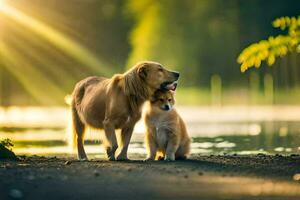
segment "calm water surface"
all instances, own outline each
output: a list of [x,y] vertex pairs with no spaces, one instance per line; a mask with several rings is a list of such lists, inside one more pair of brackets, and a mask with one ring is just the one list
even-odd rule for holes
[[[275,153],[287,154],[300,153],[300,116],[298,116],[300,108],[296,107],[272,108],[261,107],[255,108],[230,108],[214,109],[207,107],[184,107],[179,109],[180,112],[187,124],[189,132],[192,138],[192,153],[213,154],[249,154],[264,153],[277,154]],[[35,154],[39,155],[72,153],[71,149],[68,145],[68,120],[69,114],[66,108],[14,108],[12,109],[0,110],[0,139],[7,138],[12,139],[15,145],[13,150],[19,154]],[[103,154],[104,151],[100,141],[101,136],[101,132],[90,130],[87,131],[86,149],[89,154]],[[140,122],[136,127],[130,146],[129,151],[131,153],[146,154],[143,142],[144,125]]]

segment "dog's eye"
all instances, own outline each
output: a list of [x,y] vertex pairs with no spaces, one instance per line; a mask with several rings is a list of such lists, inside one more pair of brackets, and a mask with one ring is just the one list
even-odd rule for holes
[[172,99],[168,99],[168,100],[170,103]]
[[164,100],[160,98],[159,101],[163,102]]
[[163,69],[162,68],[158,68],[158,71],[163,72]]

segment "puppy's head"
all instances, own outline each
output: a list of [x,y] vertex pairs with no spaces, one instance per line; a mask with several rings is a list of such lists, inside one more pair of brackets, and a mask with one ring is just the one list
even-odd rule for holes
[[152,97],[150,101],[152,107],[159,108],[160,110],[167,111],[172,110],[173,107],[175,103],[175,101],[174,97],[173,92],[169,91],[159,90],[157,90]]
[[146,61],[136,64],[138,75],[145,81],[149,87],[155,90],[159,90],[158,89],[167,91],[170,90],[176,90],[177,84],[176,80],[177,81],[179,77],[179,73],[174,71],[171,71],[166,69],[159,63],[154,62],[150,61]]

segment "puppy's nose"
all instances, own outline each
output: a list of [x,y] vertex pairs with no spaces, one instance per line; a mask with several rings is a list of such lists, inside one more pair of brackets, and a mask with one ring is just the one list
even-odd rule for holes
[[170,106],[169,105],[165,105],[164,108],[166,110],[170,110]]
[[180,73],[178,72],[173,72],[174,77],[178,79],[180,75]]

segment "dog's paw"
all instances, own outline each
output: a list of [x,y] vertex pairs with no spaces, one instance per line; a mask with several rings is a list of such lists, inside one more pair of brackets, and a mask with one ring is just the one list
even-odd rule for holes
[[109,156],[108,159],[110,161],[115,161],[116,160],[114,156]]
[[115,160],[120,161],[130,161],[130,159],[126,158],[118,158]]
[[88,160],[88,158],[86,157],[84,158],[79,158],[77,159],[81,162],[87,162]]
[[128,161],[131,159],[128,159],[127,155],[121,154],[119,154],[116,158],[117,161]]

